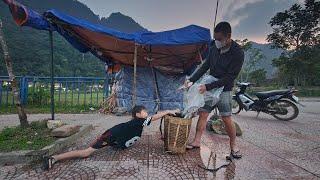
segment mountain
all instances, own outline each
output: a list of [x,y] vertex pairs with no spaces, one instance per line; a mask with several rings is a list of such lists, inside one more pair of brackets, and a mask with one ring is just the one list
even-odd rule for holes
[[267,72],[267,78],[272,78],[275,74],[277,70],[272,64],[272,60],[279,57],[283,51],[284,50],[278,49],[274,49],[270,46],[273,44],[261,44],[253,42],[250,43],[252,43],[252,47],[257,49],[261,50],[261,53],[266,57],[257,63],[256,68],[259,69],[265,69]]
[[101,18],[102,24],[103,25],[107,27],[111,27],[118,30],[125,32],[129,32],[143,31],[147,31],[147,29],[144,29],[141,25],[134,21],[131,17],[127,16],[124,15],[119,12],[115,13],[113,13],[107,18]]
[[[4,26],[4,32],[11,56],[13,60],[14,71],[16,75],[23,75],[46,76],[50,75],[50,70],[48,65],[50,61],[49,41],[48,32],[35,30],[27,27],[18,27],[14,22],[6,4],[0,1],[0,18],[2,19]],[[131,18],[120,13],[119,12],[113,13],[107,18],[101,18],[95,14],[84,4],[75,0],[41,0],[41,4],[38,0],[17,0],[21,3],[41,13],[42,13],[49,9],[56,9],[76,17],[86,20],[95,24],[98,24],[128,33],[147,30]],[[55,70],[56,76],[104,76],[104,63],[99,60],[90,53],[84,55],[84,60],[81,53],[80,53],[75,49],[58,34],[54,32]],[[266,57],[263,61],[259,62],[256,68],[264,68],[267,72],[267,77],[269,78],[273,76],[276,70],[272,65],[272,60],[280,56],[281,50],[272,49],[270,44],[260,44],[252,42],[253,47],[261,50]],[[7,75],[7,73],[3,58],[3,53],[0,49],[0,75]]]
[[[0,1],[0,17],[3,22],[3,29],[5,37],[13,63],[14,71],[16,75],[23,75],[46,76],[50,75],[50,70],[48,65],[50,61],[49,40],[48,32],[36,30],[26,27],[19,28],[14,22],[6,4]],[[120,13],[113,13],[107,18],[101,18],[95,14],[85,5],[75,0],[41,0],[41,4],[39,0],[18,0],[19,2],[41,13],[42,13],[49,9],[56,9],[70,15],[86,20],[95,24],[99,24],[114,29],[130,33],[131,32],[142,31],[146,30],[131,18]],[[104,76],[104,63],[89,53],[84,55],[84,60],[81,53],[80,53],[75,49],[63,38],[58,34],[54,32],[54,38],[55,72],[56,76]],[[7,73],[3,58],[3,53],[0,49],[0,75],[6,76]]]
[[123,14],[119,12],[113,13],[107,18],[103,17],[100,19],[99,15],[94,14],[86,5],[82,3],[75,0],[41,0],[40,4],[38,0],[17,0],[26,6],[30,7],[39,12],[42,13],[50,9],[56,9],[65,13],[81,19],[84,19],[95,24],[99,24],[103,26],[112,28],[121,31],[131,33],[129,32],[134,32],[138,31],[145,30],[141,25],[136,22],[130,17]]

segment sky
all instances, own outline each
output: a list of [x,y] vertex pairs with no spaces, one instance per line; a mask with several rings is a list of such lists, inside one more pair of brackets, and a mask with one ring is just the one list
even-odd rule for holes
[[[107,17],[114,12],[121,12],[121,13],[131,17],[141,25],[149,30],[156,32],[161,31],[179,28],[192,24],[194,24],[208,28],[212,30],[214,25],[214,21],[216,4],[216,0],[77,0],[87,5],[93,12],[101,17]],[[267,34],[271,33],[272,29],[268,23],[273,16],[278,12],[288,9],[295,3],[302,3],[304,0],[220,0],[218,11],[217,22],[223,21],[227,21],[231,23],[233,30],[233,39],[248,39],[260,43],[266,43]]]

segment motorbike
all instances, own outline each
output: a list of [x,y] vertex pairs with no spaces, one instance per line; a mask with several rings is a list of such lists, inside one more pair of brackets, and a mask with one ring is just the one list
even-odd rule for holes
[[279,120],[288,121],[295,119],[299,115],[299,110],[296,104],[303,106],[299,101],[298,97],[294,95],[298,91],[293,88],[288,89],[284,90],[276,90],[261,92],[257,92],[253,94],[258,98],[253,98],[246,93],[247,88],[255,84],[250,83],[244,83],[236,82],[237,88],[235,94],[232,98],[232,114],[239,114],[242,110],[249,111],[253,111],[257,112],[257,117],[261,111],[262,112],[270,115]]

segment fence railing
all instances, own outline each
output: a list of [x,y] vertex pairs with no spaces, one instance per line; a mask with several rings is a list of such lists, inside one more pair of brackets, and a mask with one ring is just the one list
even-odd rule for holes
[[[109,78],[105,77],[54,77],[54,100],[55,106],[70,106],[81,105],[98,106],[102,100],[108,96],[111,88],[109,82]],[[17,83],[20,90],[20,97],[22,104],[27,105],[50,105],[51,101],[50,97],[50,93],[51,81],[50,77],[17,76]],[[0,106],[10,106],[15,104],[13,96],[11,89],[11,83],[8,76],[0,76]]]

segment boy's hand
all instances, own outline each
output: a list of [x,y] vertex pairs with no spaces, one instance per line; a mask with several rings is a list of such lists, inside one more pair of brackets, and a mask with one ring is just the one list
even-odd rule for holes
[[152,121],[158,120],[159,119],[166,115],[170,114],[173,115],[177,115],[175,114],[180,113],[180,110],[178,109],[174,110],[168,110],[159,112],[156,114],[152,116]]
[[180,110],[178,109],[174,110],[168,110],[167,114],[173,115],[177,115],[175,114],[180,113]]

